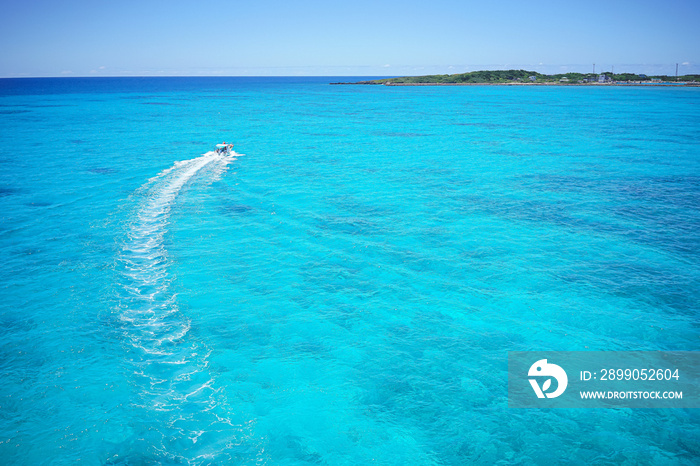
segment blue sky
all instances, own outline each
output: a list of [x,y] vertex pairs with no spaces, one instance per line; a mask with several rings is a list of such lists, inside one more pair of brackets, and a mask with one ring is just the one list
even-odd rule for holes
[[679,63],[679,74],[700,73],[700,0],[606,0],[544,2],[520,0],[471,1],[359,0],[348,1],[318,0],[200,0],[194,1],[158,0],[4,0],[0,22],[0,77],[39,76],[289,75],[373,76],[463,72],[476,70],[521,68],[549,73],[565,71],[591,71],[595,62],[597,71],[638,72],[653,74],[675,74],[675,63]]

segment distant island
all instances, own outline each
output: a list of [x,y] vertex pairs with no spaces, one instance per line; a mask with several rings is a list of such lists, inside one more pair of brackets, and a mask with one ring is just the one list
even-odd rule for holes
[[648,76],[644,74],[623,73],[617,74],[606,72],[600,74],[588,73],[570,73],[547,75],[532,71],[520,70],[498,70],[494,71],[479,71],[448,75],[433,75],[391,78],[347,83],[330,83],[334,84],[390,85],[518,85],[522,84],[537,85],[598,85],[602,84],[639,85],[667,85],[672,84],[696,86],[700,86],[700,75],[670,76]]

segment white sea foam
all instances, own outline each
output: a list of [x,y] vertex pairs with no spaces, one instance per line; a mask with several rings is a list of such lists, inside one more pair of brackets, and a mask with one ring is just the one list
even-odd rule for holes
[[161,444],[148,446],[154,452],[167,452],[166,456],[188,462],[202,453],[198,451],[182,451],[175,447],[183,438],[202,449],[201,426],[209,426],[209,433],[218,433],[221,438],[217,441],[231,440],[235,432],[239,435],[242,429],[233,422],[226,411],[223,395],[215,386],[216,381],[208,371],[210,351],[204,342],[192,335],[190,321],[178,308],[176,296],[171,290],[168,253],[165,244],[172,209],[175,201],[185,185],[195,181],[206,184],[217,181],[234,159],[210,152],[196,158],[178,162],[151,179],[142,187],[143,200],[137,209],[120,256],[121,283],[120,318],[124,326],[124,332],[137,398],[133,400],[133,406],[142,409],[139,422],[147,423],[146,430],[163,429],[160,433]]

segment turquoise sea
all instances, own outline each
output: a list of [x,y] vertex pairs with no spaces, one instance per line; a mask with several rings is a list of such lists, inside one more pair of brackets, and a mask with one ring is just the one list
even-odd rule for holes
[[[0,79],[0,463],[6,465],[67,465],[228,464],[307,465],[619,464],[692,465],[700,459],[700,413],[696,410],[652,409],[511,409],[507,404],[508,351],[549,350],[700,350],[700,88],[542,87],[404,87],[328,85],[349,78],[66,78]],[[230,159],[209,152],[221,141],[233,142],[240,157]]]

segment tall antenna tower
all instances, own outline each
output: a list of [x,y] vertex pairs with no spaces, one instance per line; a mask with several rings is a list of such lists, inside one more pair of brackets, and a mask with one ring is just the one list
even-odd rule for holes
[[593,74],[595,74],[595,63],[593,63]]
[[676,63],[676,81],[678,78],[678,63]]

